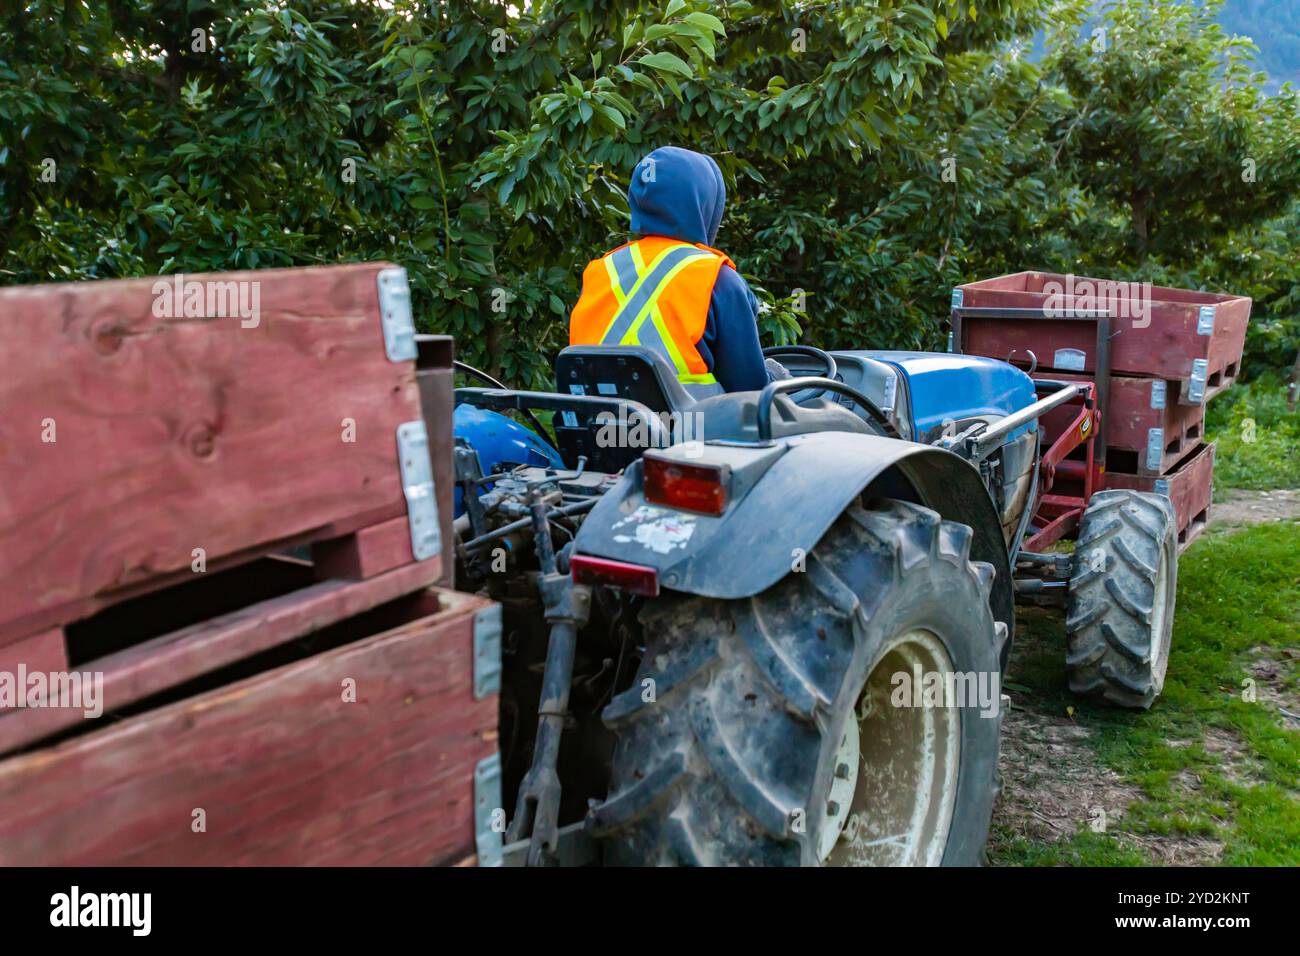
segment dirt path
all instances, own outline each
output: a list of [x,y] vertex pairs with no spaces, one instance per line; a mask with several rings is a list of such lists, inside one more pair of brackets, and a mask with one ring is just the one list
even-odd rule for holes
[[1226,500],[1211,505],[1209,530],[1222,533],[1234,531],[1254,524],[1277,521],[1300,521],[1300,490],[1249,491],[1241,490],[1230,490]]

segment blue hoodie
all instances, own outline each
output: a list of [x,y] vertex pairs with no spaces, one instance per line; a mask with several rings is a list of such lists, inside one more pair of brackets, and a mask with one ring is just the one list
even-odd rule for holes
[[[724,212],[726,195],[722,174],[716,162],[707,155],[676,147],[661,147],[648,154],[635,168],[628,194],[632,231],[642,236],[657,235],[712,247]],[[727,392],[759,390],[770,381],[760,346],[757,324],[757,302],[750,288],[734,269],[725,264],[721,267],[713,290],[705,329],[697,348],[706,365]]]

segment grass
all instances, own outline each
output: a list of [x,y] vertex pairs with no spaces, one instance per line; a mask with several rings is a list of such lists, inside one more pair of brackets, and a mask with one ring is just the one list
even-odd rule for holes
[[[994,834],[991,862],[1007,865],[1129,865],[1159,862],[1143,847],[1164,839],[1197,839],[1222,844],[1220,862],[1230,865],[1300,865],[1300,723],[1281,714],[1276,698],[1300,700],[1300,658],[1289,658],[1282,652],[1300,650],[1300,525],[1288,522],[1258,526],[1238,534],[1201,537],[1180,560],[1177,614],[1164,694],[1149,712],[1119,712],[1081,702],[1070,696],[1064,682],[1059,616],[1029,608],[1021,614],[1017,663],[1008,679],[1031,690],[1032,709],[1053,714],[1069,714],[1092,730],[1085,743],[1099,767],[1109,767],[1141,793],[1107,833],[1094,833],[1083,824],[1075,835],[1054,843],[1035,842],[1014,834]],[[1252,670],[1261,656],[1284,662],[1267,682]],[[1243,680],[1254,677],[1259,695],[1254,703],[1243,700]]]
[[1235,385],[1208,405],[1206,427],[1208,439],[1218,441],[1215,470],[1215,498],[1220,501],[1227,488],[1263,490],[1300,488],[1300,412],[1288,412],[1286,401],[1286,385],[1280,372],[1270,372],[1248,383]]

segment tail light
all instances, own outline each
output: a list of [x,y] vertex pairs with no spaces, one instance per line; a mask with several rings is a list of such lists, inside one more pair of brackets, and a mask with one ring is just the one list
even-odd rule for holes
[[656,568],[648,567],[607,559],[583,555],[573,555],[570,559],[571,574],[575,583],[596,586],[614,587],[633,594],[654,597],[660,594]]
[[711,515],[720,515],[725,508],[731,468],[725,465],[687,464],[646,454],[643,458],[644,469],[643,494],[647,501],[679,509]]

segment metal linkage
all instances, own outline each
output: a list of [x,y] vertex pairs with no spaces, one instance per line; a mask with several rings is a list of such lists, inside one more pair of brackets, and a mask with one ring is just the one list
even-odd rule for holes
[[507,843],[531,836],[526,862],[530,866],[552,865],[556,862],[561,785],[556,768],[571,686],[577,633],[589,616],[591,595],[590,588],[575,584],[569,576],[560,572],[550,530],[551,508],[538,492],[533,492],[529,518],[541,574],[538,584],[546,619],[551,625],[551,629],[538,709],[538,728],[531,766],[520,785],[515,815],[507,832]]

